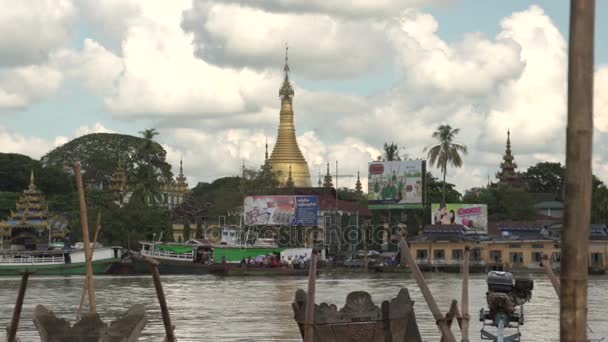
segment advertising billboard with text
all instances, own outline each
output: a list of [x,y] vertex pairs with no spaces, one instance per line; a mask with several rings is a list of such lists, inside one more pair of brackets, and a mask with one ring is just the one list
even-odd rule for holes
[[446,207],[436,203],[431,204],[431,216],[432,224],[440,224],[444,225],[457,224],[462,224],[468,232],[473,233],[487,234],[488,221],[487,206],[486,204],[446,204]]
[[317,196],[249,196],[244,198],[244,221],[245,225],[265,225],[316,226],[317,224],[319,205]]
[[371,209],[395,209],[422,208],[425,201],[425,161],[419,160],[407,160],[405,161],[381,161],[369,163],[368,176],[368,207]]

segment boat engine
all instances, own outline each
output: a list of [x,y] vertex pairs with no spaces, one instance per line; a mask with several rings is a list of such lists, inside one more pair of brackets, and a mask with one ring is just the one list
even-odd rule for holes
[[[484,328],[482,328],[482,339],[497,341],[519,341],[519,325],[523,325],[524,321],[523,308],[523,304],[531,300],[533,287],[533,280],[528,277],[518,277],[514,278],[512,274],[507,272],[490,271],[487,278],[488,290],[486,294],[488,309],[481,309],[480,314],[480,321],[484,322]],[[517,328],[517,333],[510,336],[504,336],[504,329],[513,327]],[[497,335],[491,334],[484,329],[486,325],[497,327]],[[515,326],[511,325],[511,321],[515,323]]]

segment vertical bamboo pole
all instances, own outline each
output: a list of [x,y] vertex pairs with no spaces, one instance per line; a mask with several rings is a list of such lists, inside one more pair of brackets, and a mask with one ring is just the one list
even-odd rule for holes
[[404,238],[399,235],[400,239],[399,245],[402,263],[406,261],[409,266],[416,281],[433,315],[442,334],[442,338],[446,342],[456,342],[455,337],[447,324],[438,306],[433,297],[431,292],[426,283],[423,276],[411,254],[406,242]]
[[461,300],[461,318],[462,316],[461,325],[461,342],[469,342],[469,321],[470,317],[468,313],[469,309],[469,292],[468,287],[469,277],[470,255],[470,249],[467,245],[464,250],[463,271],[463,278]]
[[89,299],[89,313],[96,313],[96,300],[94,288],[93,278],[91,246],[90,245],[87,211],[84,188],[82,178],[80,163],[75,163],[75,172],[77,187],[79,195],[80,212],[83,242],[85,251],[86,267],[86,279],[85,281],[88,289]]
[[566,180],[564,230],[562,239],[560,321],[560,341],[587,341],[586,322],[587,306],[588,250],[591,198],[592,176],[593,101],[594,49],[595,0],[571,0],[568,84],[568,117],[566,155]]
[[[101,210],[99,210],[97,217],[96,228],[94,236],[93,244],[93,248],[91,250],[91,261],[93,256],[95,248],[98,238],[99,232],[101,228]],[[76,318],[77,318],[78,321],[80,319],[88,287],[88,282],[86,278],[85,280],[85,284],[84,284],[81,296]]]
[[316,269],[317,257],[315,252],[313,252],[310,259],[307,297],[305,317],[305,327],[304,342],[314,342],[314,318],[315,300],[316,278]]
[[11,322],[9,333],[7,341],[10,342],[16,342],[16,336],[20,319],[24,298],[28,280],[30,273],[26,270],[27,271],[23,274],[14,310],[13,316]]

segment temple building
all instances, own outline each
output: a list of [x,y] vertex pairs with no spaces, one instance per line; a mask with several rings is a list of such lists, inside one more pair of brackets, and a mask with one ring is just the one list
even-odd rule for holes
[[497,185],[502,185],[510,187],[522,187],[522,177],[520,173],[515,171],[518,165],[514,162],[514,158],[511,151],[510,132],[508,129],[507,136],[506,150],[503,159],[503,160],[500,166],[501,170],[496,175],[499,181]]
[[[191,192],[188,185],[187,180],[183,172],[183,163],[180,159],[180,171],[175,180],[172,179],[165,183],[161,184],[162,204],[169,209],[173,209],[185,201],[187,197]],[[128,183],[128,178],[122,160],[119,160],[118,166],[111,178],[110,190],[115,194],[115,203],[120,206],[128,203],[133,193],[132,187]]]
[[183,173],[183,164],[180,158],[180,172],[176,179],[170,182],[165,184],[160,188],[163,193],[163,202],[169,209],[173,209],[182,203],[190,193],[188,185],[187,180]]
[[281,100],[280,119],[276,143],[268,161],[273,171],[277,172],[279,176],[279,180],[282,186],[286,187],[291,167],[291,181],[295,187],[312,187],[310,172],[307,163],[299,148],[296,138],[294,122],[293,102],[294,90],[289,80],[289,70],[287,53],[286,49],[286,54],[284,70],[284,78],[283,83],[279,91],[279,95]]
[[30,177],[30,183],[27,189],[23,191],[23,195],[16,201],[16,211],[12,211],[9,217],[4,220],[0,221],[0,247],[3,246],[4,241],[10,241],[11,246],[21,246],[27,249],[32,249],[42,242],[50,243],[56,239],[63,239],[67,233],[68,225],[67,220],[59,216],[54,216],[49,213],[48,206],[46,202],[44,194],[36,187],[33,170]]

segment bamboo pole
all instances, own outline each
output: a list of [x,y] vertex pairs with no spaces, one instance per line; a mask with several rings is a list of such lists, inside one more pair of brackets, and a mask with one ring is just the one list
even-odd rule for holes
[[317,257],[315,252],[313,252],[310,259],[309,271],[307,299],[306,304],[305,321],[305,325],[304,342],[314,342],[314,319],[315,299],[316,277],[316,269]]
[[545,254],[542,259],[542,263],[543,267],[549,278],[556,293],[559,298],[560,296],[560,282],[559,280],[554,273],[552,269],[551,263],[548,256]]
[[142,259],[149,264],[153,279],[158,300],[160,305],[162,317],[166,335],[165,341],[170,342],[175,342],[176,340],[174,333],[174,327],[172,326],[165,295],[162,287],[162,283],[160,279],[160,275],[158,269],[159,262],[155,259],[144,256],[141,256]]
[[7,341],[10,342],[16,342],[16,336],[20,319],[24,298],[28,280],[30,273],[26,270],[22,277],[17,299],[15,304],[13,316],[11,322],[9,333]]
[[464,250],[463,271],[463,278],[461,300],[461,342],[469,342],[469,322],[470,318],[469,313],[469,291],[468,287],[469,279],[470,253],[470,249],[467,245]]
[[456,342],[455,338],[439,308],[433,297],[431,292],[427,285],[421,272],[412,256],[404,238],[399,235],[400,240],[399,244],[402,263],[407,262],[426,302],[430,309],[442,334],[442,339],[446,342]]
[[568,114],[566,156],[566,180],[564,226],[562,241],[560,304],[560,341],[587,341],[586,321],[587,316],[588,250],[591,198],[592,176],[593,103],[594,49],[595,0],[571,0],[568,84]]
[[[91,250],[91,260],[92,260],[94,252],[98,239],[99,232],[101,228],[101,210],[99,210],[97,217],[96,228],[94,236],[93,244],[93,248]],[[77,313],[77,320],[79,320],[81,316],[82,310],[84,306],[85,297],[87,292],[88,284],[87,280],[85,277],[85,282],[83,286],[83,288]]]
[[89,302],[89,313],[96,313],[96,300],[94,288],[91,252],[91,248],[90,244],[87,211],[84,188],[82,178],[80,163],[75,163],[75,172],[76,180],[79,196],[80,212],[82,231],[82,236],[85,250],[86,268],[86,278],[85,282],[88,288]]

